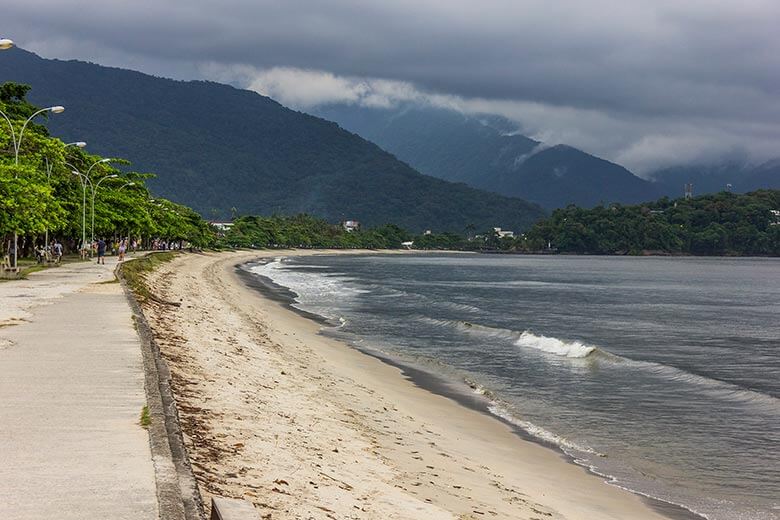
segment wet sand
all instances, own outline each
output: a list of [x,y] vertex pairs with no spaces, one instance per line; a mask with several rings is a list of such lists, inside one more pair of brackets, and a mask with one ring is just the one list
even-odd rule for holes
[[[309,518],[414,519],[425,518],[588,519],[667,519],[638,496],[604,483],[602,479],[570,463],[552,449],[522,439],[509,425],[476,409],[418,386],[403,370],[318,333],[322,325],[293,312],[282,302],[264,296],[245,284],[234,267],[263,255],[261,251],[217,254],[183,255],[150,276],[152,291],[163,301],[180,302],[180,306],[150,302],[144,310],[171,371],[186,446],[206,504],[212,494],[246,499],[255,503],[263,518]],[[271,252],[268,256],[290,256],[317,252]]]

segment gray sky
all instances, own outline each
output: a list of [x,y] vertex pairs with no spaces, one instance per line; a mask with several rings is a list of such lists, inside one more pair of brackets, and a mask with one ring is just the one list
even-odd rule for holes
[[776,0],[424,0],[371,1],[367,0],[236,0],[204,2],[197,0],[86,0],[71,2],[56,0],[28,0],[4,4],[0,34],[45,57],[74,58],[182,79],[207,78],[239,84],[269,95],[299,109],[326,102],[348,102],[382,106],[406,100],[449,106],[468,112],[494,112],[518,121],[525,134],[552,143],[564,142],[621,163],[641,173],[660,166],[745,153],[756,161],[780,155],[780,1]]

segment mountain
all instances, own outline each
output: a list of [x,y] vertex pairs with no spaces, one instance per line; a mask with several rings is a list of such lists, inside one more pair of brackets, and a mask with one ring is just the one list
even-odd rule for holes
[[492,116],[469,116],[453,110],[415,105],[406,105],[396,108],[373,108],[354,105],[337,104],[318,107],[312,113],[337,122],[343,127],[378,144],[423,173],[451,181],[464,182],[472,186],[509,196],[521,197],[549,208],[563,207],[571,203],[587,207],[610,202],[633,203],[656,198],[658,193],[655,185],[636,176],[623,167],[568,146],[549,146],[519,134],[515,125],[503,118]]
[[89,149],[102,155],[128,158],[136,170],[156,172],[159,176],[148,183],[155,193],[190,206],[208,217],[226,217],[234,207],[239,214],[309,213],[331,220],[356,219],[369,226],[391,222],[415,231],[426,229],[461,231],[470,224],[481,230],[495,225],[516,230],[526,228],[545,213],[534,204],[423,175],[374,144],[323,119],[288,109],[268,97],[216,83],[197,81],[176,81],[84,62],[43,59],[19,48],[0,54],[0,80],[32,84],[29,100],[39,106],[65,105],[66,111],[49,119],[49,131],[67,141],[83,140],[89,143]]
[[684,186],[688,183],[693,184],[693,194],[715,193],[728,190],[740,193],[744,193],[761,189],[780,189],[780,158],[756,166],[751,164],[745,159],[709,164],[698,164],[665,168],[652,173],[650,177],[661,193],[674,198],[681,196],[684,192]]

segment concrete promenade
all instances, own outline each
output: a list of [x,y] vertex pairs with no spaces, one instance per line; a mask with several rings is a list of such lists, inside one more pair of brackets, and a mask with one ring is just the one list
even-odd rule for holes
[[25,280],[0,283],[0,518],[17,520],[36,519],[157,519],[158,511],[155,477],[147,431],[139,425],[139,416],[145,403],[144,376],[140,343],[133,324],[131,311],[119,283],[99,283],[112,280],[116,259],[109,256],[105,267],[89,263],[70,264],[32,274]]

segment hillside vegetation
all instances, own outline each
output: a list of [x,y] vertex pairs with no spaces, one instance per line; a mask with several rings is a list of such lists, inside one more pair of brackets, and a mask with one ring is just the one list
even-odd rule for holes
[[[156,238],[167,241],[187,241],[195,245],[204,245],[212,241],[213,235],[207,223],[191,209],[162,198],[152,197],[146,185],[150,175],[119,170],[115,165],[124,161],[115,158],[108,162],[99,156],[86,153],[78,147],[65,145],[62,140],[50,136],[45,127],[33,123],[26,128],[16,164],[10,124],[18,137],[25,120],[38,109],[25,99],[29,86],[6,83],[0,86],[0,109],[10,120],[0,119],[0,238],[0,250],[12,257],[13,237],[17,234],[18,256],[30,255],[34,247],[44,247],[45,238],[61,240],[66,252],[78,249],[83,235],[88,243],[92,235],[92,190],[89,185],[95,186],[94,207],[94,232],[96,239],[126,237],[147,243]],[[90,181],[82,181],[88,172]],[[73,171],[77,171],[85,176],[74,175]]]
[[565,145],[549,146],[521,135],[511,121],[495,116],[473,116],[451,110],[411,105],[394,108],[373,108],[356,105],[331,105],[315,109],[314,113],[337,122],[345,128],[371,140],[425,174],[452,181],[463,182],[471,186],[507,196],[518,197],[551,209],[573,204],[584,207],[613,203],[637,203],[655,199],[662,194],[654,184],[638,177],[622,166]]
[[46,60],[20,49],[10,49],[0,58],[0,78],[34,85],[30,100],[42,105],[62,104],[68,110],[48,123],[51,131],[67,140],[84,140],[101,155],[127,157],[137,171],[153,171],[158,175],[148,183],[156,193],[194,208],[207,218],[226,218],[232,214],[313,214],[331,221],[356,219],[371,227],[391,222],[415,230],[431,229],[461,231],[468,225],[524,230],[544,215],[543,209],[533,204],[423,175],[377,146],[325,120],[290,110],[269,98],[221,84],[200,81],[186,82],[158,78],[136,72],[75,61]]
[[527,233],[519,247],[531,250],[543,250],[549,245],[558,252],[604,254],[640,254],[644,252],[705,255],[780,255],[780,216],[772,211],[780,211],[780,190],[760,190],[746,194],[720,193],[698,197],[688,200],[663,198],[655,202],[632,206],[600,206],[589,210],[573,206],[554,211],[551,217],[537,224]]

